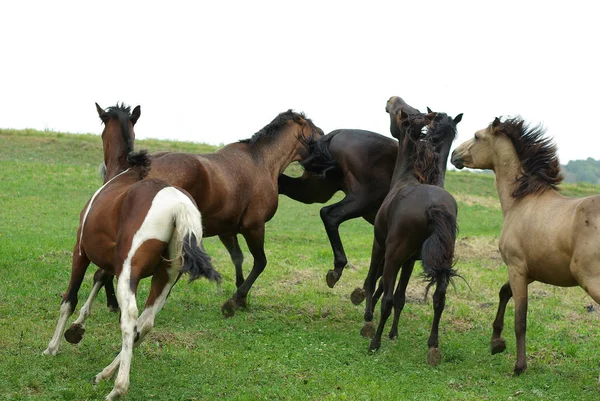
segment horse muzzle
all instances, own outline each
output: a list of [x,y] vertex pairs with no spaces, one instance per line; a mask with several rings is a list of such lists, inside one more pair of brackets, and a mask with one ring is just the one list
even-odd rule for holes
[[465,167],[464,163],[464,159],[461,156],[457,154],[456,150],[452,152],[451,159],[451,163],[459,170],[464,168]]

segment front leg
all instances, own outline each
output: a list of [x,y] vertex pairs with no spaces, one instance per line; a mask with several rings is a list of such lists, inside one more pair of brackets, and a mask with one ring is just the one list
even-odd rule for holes
[[233,316],[239,307],[245,307],[247,295],[250,289],[256,280],[260,275],[266,266],[267,262],[266,256],[264,250],[264,223],[254,229],[244,230],[243,235],[246,240],[248,247],[254,259],[253,267],[250,273],[244,282],[238,288],[235,294],[227,301],[223,304],[221,309],[224,316],[229,317]]
[[[528,279],[523,275],[516,272],[511,272],[511,267],[509,264],[509,280],[515,304],[515,329],[517,352],[517,358],[514,370],[515,375],[519,375],[525,371],[527,367],[526,354],[526,325],[527,315],[528,293]],[[513,268],[512,270],[517,270]]]
[[503,352],[506,348],[506,344],[504,338],[502,337],[502,333],[504,326],[504,318],[507,304],[512,296],[512,292],[509,281],[501,287],[499,294],[499,302],[496,317],[493,323],[493,333],[491,341],[491,351],[492,355]]

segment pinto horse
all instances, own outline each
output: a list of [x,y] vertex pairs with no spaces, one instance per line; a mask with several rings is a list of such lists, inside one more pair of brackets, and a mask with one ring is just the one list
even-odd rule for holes
[[[195,154],[164,152],[152,155],[152,168],[147,177],[160,179],[186,190],[196,202],[202,215],[205,237],[217,235],[228,251],[235,267],[237,292],[222,305],[222,313],[229,318],[240,307],[245,307],[248,292],[267,264],[264,248],[265,223],[273,217],[278,205],[278,189],[277,178],[292,162],[302,160],[307,157],[314,142],[323,135],[322,130],[303,114],[289,110],[279,114],[276,118],[250,138],[226,145],[213,153]],[[244,257],[238,242],[238,233],[243,236],[254,259],[254,264],[248,277],[244,279],[242,267]],[[101,271],[94,276],[94,289],[98,289],[106,283],[110,290],[110,276]],[[84,322],[87,316],[82,314],[76,323]],[[108,304],[112,304],[110,291],[107,291]],[[77,342],[81,340],[80,335],[72,337]]]
[[[446,288],[456,273],[453,268],[454,248],[457,229],[457,206],[453,197],[440,186],[421,183],[426,182],[436,184],[440,182],[442,175],[437,162],[434,142],[441,139],[427,134],[432,129],[438,113],[408,115],[401,108],[399,113],[393,113],[394,97],[388,101],[391,124],[391,133],[399,142],[398,155],[390,190],[376,216],[374,227],[374,238],[370,268],[364,286],[367,301],[365,308],[365,325],[361,331],[364,335],[373,331],[373,295],[377,278],[381,273],[383,293],[380,322],[369,346],[370,351],[379,349],[384,327],[393,307],[395,313],[390,338],[397,338],[399,317],[405,302],[405,292],[416,260],[422,259],[425,277],[429,280],[428,288],[436,286],[433,297],[434,317],[428,344],[428,364],[437,365],[441,359],[438,337],[438,327],[445,304]],[[399,283],[394,294],[397,274],[402,269]]]
[[530,127],[520,118],[502,119],[496,118],[489,126],[476,132],[473,138],[463,143],[453,152],[451,162],[458,168],[493,169],[503,215],[503,226],[499,243],[500,254],[508,267],[509,281],[502,286],[499,293],[500,302],[494,323],[491,345],[492,354],[504,351],[506,347],[502,334],[506,305],[512,296],[515,303],[515,328],[517,355],[514,373],[519,374],[526,370],[526,325],[528,298],[528,285],[534,281],[565,287],[580,285],[596,302],[600,302],[600,257],[597,250],[600,239],[600,195],[581,198],[569,198],[559,194],[557,186],[562,180],[556,146],[541,127]]
[[[126,118],[115,109],[102,110],[97,106],[105,126],[102,136],[106,169],[106,183],[97,190],[81,212],[77,238],[72,258],[72,271],[68,291],[63,295],[57,328],[44,354],[55,355],[59,349],[62,332],[77,303],[77,294],[90,261],[117,278],[117,297],[121,311],[122,349],[113,362],[94,378],[94,383],[111,378],[118,369],[113,390],[107,395],[107,400],[117,399],[128,391],[132,352],[154,325],[155,317],[164,304],[172,288],[182,273],[189,273],[191,280],[202,276],[218,281],[221,277],[212,267],[210,259],[201,246],[202,232],[201,216],[194,201],[187,192],[156,179],[146,179],[151,160],[145,152],[133,153],[133,126],[140,114],[139,106],[135,108],[133,114]],[[138,316],[136,297],[139,280],[152,275],[151,289],[142,314]]]
[[[340,201],[322,208],[320,214],[334,254],[334,268],[327,273],[326,282],[332,289],[340,278],[347,263],[347,259],[339,233],[339,225],[348,220],[360,217],[373,224],[378,210],[389,191],[398,152],[398,142],[391,138],[369,131],[353,129],[340,129],[330,132],[315,143],[311,150],[311,155],[300,163],[304,169],[303,176],[295,178],[283,174],[279,176],[279,193],[306,204],[327,203],[337,191],[344,191],[345,197]],[[440,155],[438,161],[442,177],[442,187],[452,140],[440,142],[437,151]],[[399,97],[393,97],[394,101],[390,103],[396,113],[401,108],[408,114],[421,113]],[[458,114],[455,119],[446,119],[447,124],[445,128],[452,132],[456,131],[456,125],[462,120],[462,114]]]

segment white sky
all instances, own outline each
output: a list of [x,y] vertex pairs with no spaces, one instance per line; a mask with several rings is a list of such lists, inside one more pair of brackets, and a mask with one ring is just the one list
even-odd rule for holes
[[59,131],[101,133],[94,102],[105,108],[121,101],[133,106],[141,105],[142,115],[136,126],[137,138],[163,138],[222,144],[249,137],[287,108],[303,112],[326,132],[339,128],[362,128],[389,135],[389,119],[384,110],[386,99],[396,94],[423,111],[427,107],[453,115],[464,113],[455,147],[500,115],[520,115],[534,123],[543,122],[558,144],[561,162],[590,157],[600,159],[598,116],[600,109],[600,1],[399,1],[175,1],[1,1],[0,5],[0,127],[48,129]]

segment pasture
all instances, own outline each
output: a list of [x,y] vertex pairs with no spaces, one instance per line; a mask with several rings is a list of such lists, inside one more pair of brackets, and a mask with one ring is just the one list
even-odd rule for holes
[[[492,175],[449,172],[445,186],[459,203],[458,270],[468,284],[459,279],[449,290],[440,328],[441,364],[434,368],[426,364],[427,341],[432,317],[431,297],[423,301],[425,284],[419,279],[420,262],[417,266],[407,292],[410,297],[400,319],[399,339],[392,341],[384,336],[380,351],[371,355],[367,350],[369,341],[358,334],[363,322],[363,308],[352,305],[348,296],[356,286],[361,286],[369,265],[373,227],[359,219],[342,224],[341,235],[351,265],[333,290],[328,288],[324,278],[334,259],[318,213],[322,205],[301,205],[281,195],[277,214],[267,225],[265,247],[269,263],[248,296],[248,308],[225,320],[219,307],[235,290],[234,268],[224,247],[213,237],[204,242],[224,280],[220,288],[204,280],[179,282],[156,320],[156,327],[134,353],[129,400],[486,400],[598,400],[598,361],[600,309],[580,288],[557,288],[535,283],[531,285],[527,331],[528,371],[520,377],[512,377],[515,354],[513,302],[508,305],[504,336],[508,344],[505,353],[491,356],[489,346],[499,289],[508,277],[496,246],[502,219]],[[77,347],[64,342],[57,357],[42,356],[57,322],[61,294],[66,290],[79,213],[87,200],[101,184],[97,168],[103,159],[100,136],[0,130],[0,400],[101,400],[112,387],[112,381],[92,386],[91,379],[119,352],[121,340],[117,314],[107,313],[102,292],[89,319],[84,339]],[[207,152],[214,148],[190,143],[142,140],[136,142],[137,149]],[[600,192],[599,186],[561,185],[564,195],[581,196]],[[80,307],[89,292],[95,268],[91,267],[80,292]],[[141,283],[139,299],[145,299],[150,280]],[[241,240],[246,256],[244,273],[248,273],[252,260]]]

